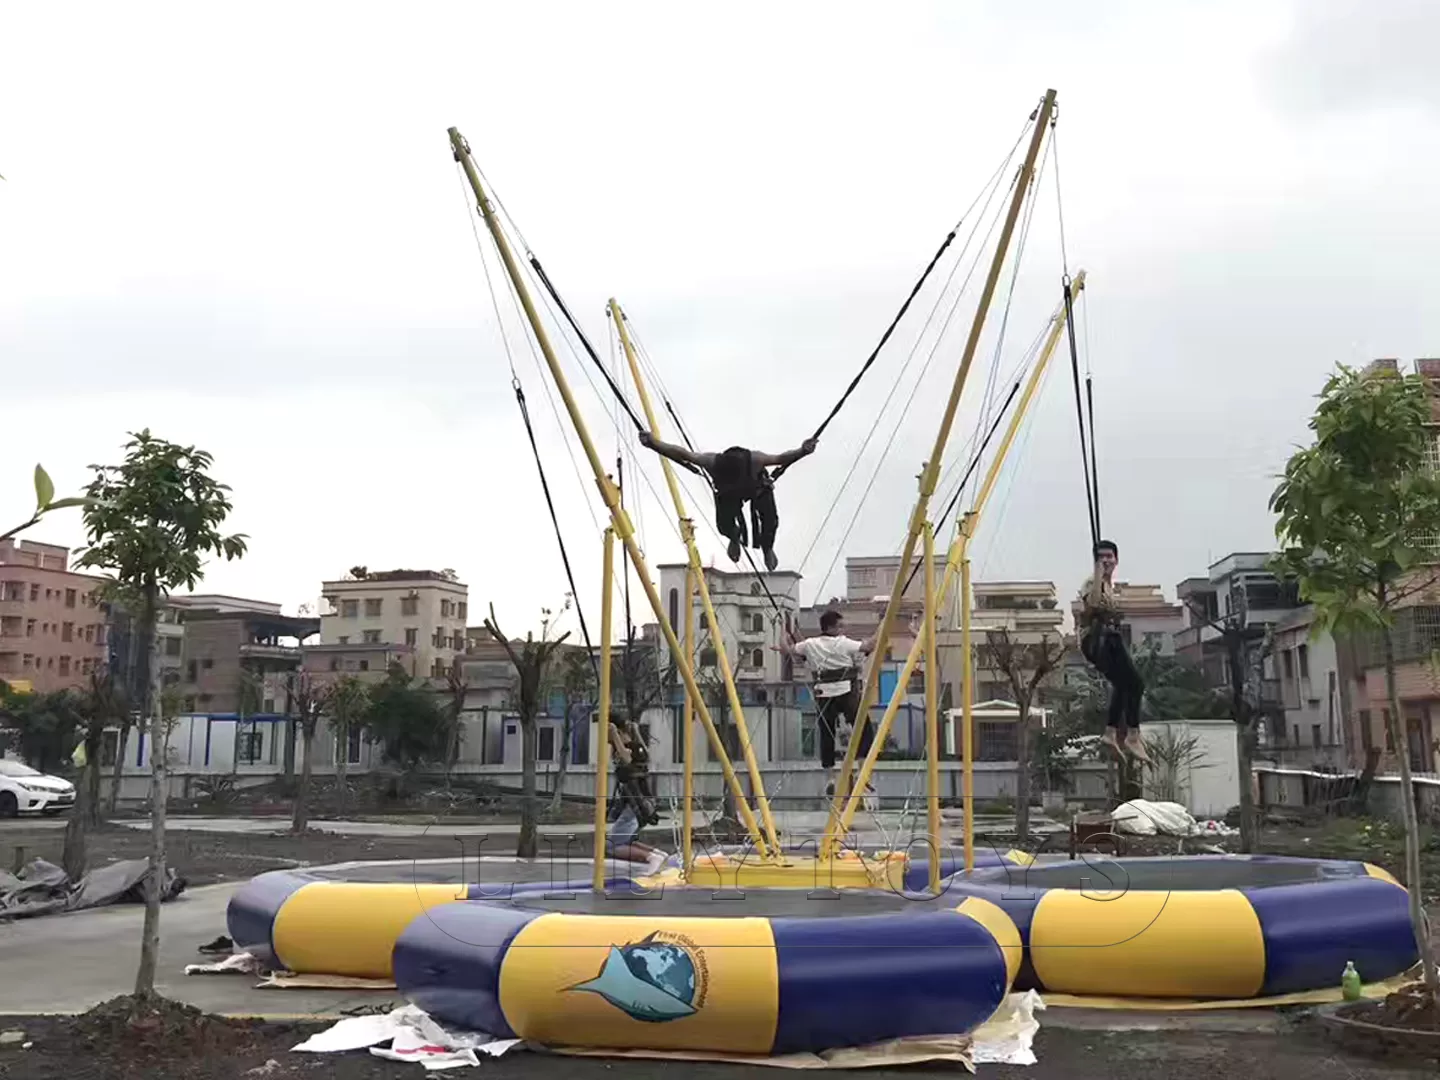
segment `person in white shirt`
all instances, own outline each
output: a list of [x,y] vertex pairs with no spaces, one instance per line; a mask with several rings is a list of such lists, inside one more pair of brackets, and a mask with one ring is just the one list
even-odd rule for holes
[[[817,704],[821,764],[826,773],[825,795],[833,795],[837,736],[843,720],[853,730],[860,706],[860,692],[856,684],[860,658],[874,652],[877,636],[861,641],[845,636],[843,616],[831,609],[820,616],[820,636],[800,640],[790,637],[777,651],[806,660],[813,674],[813,693]],[[861,758],[868,753],[873,742],[874,730],[870,718],[865,716],[861,730],[858,754]],[[873,788],[867,785],[866,796],[873,798]]]

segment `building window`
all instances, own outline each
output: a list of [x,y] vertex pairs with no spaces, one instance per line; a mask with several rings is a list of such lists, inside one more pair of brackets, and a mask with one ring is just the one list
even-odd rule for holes
[[382,613],[383,598],[372,598],[364,600],[365,610],[366,617],[379,617]]
[[448,618],[451,614],[451,602],[447,599],[442,599],[440,605],[440,613],[442,618]]
[[102,645],[106,644],[107,638],[107,628],[105,624],[97,624],[95,630],[95,642]]
[[444,643],[444,636],[442,631],[437,628],[432,634],[431,642],[432,646],[438,648],[443,647]]
[[263,731],[253,726],[246,730],[241,731],[238,736],[237,758],[238,764],[253,765],[260,763],[263,754],[264,744]]
[[679,621],[678,596],[678,590],[672,587],[668,592],[668,614],[670,625],[674,628],[678,627]]
[[715,649],[708,647],[701,649],[699,655],[699,667],[714,667],[717,661],[717,657]]
[[77,595],[76,590],[72,589],[66,589],[64,601],[66,608],[76,608],[76,599]]
[[341,645],[348,645],[350,640],[348,636],[340,636],[338,639],[338,643]]
[[358,661],[358,670],[362,671],[362,672],[370,670],[369,664],[369,660],[363,658]]
[[431,676],[435,678],[443,678],[447,675],[445,662],[438,659],[433,662],[431,672]]
[[416,646],[418,643],[418,628],[412,627],[405,629],[405,644],[409,646]]
[[750,594],[753,596],[760,596],[762,591],[760,583],[758,582],[752,582],[750,586]]
[[177,657],[181,655],[182,639],[173,637],[166,640],[165,655],[172,657]]
[[201,659],[201,668],[207,670],[212,669],[214,665],[214,661],[213,658],[206,657]]
[[62,625],[61,638],[62,642],[72,642],[74,639],[74,623],[67,622]]
[[381,640],[381,630],[367,630],[363,632],[363,641],[367,644],[378,644]]
[[457,618],[464,620],[468,618],[468,604],[465,602],[459,602],[457,605]]
[[406,596],[401,599],[401,614],[404,616],[415,616],[418,612],[418,597],[414,596]]
[[547,725],[539,728],[538,735],[537,760],[547,762],[555,761],[556,728]]
[[761,614],[757,613],[752,616],[752,631],[756,633],[763,633],[765,629],[764,622],[764,618]]
[[359,609],[359,601],[355,599],[347,599],[341,601],[341,616],[344,618],[354,618],[358,617]]
[[360,727],[352,725],[347,734],[346,757],[347,764],[358,764],[361,759],[361,739],[362,733]]
[[25,634],[27,637],[31,637],[35,636],[36,620],[32,618],[27,620]]
[[1322,748],[1322,729],[1320,724],[1314,724],[1312,727],[1312,737],[1313,747],[1317,749]]
[[37,583],[30,586],[30,592],[29,599],[32,601],[38,601],[40,594],[40,587]]
[[759,648],[752,650],[751,658],[752,666],[756,668],[764,668],[764,650]]
[[331,657],[329,666],[331,671],[338,671],[341,669],[340,658],[336,657]]
[[1294,679],[1294,659],[1291,651],[1286,650],[1281,653],[1282,661],[1283,675],[1286,681],[1290,681]]
[[198,664],[196,660],[192,659],[187,662],[187,681],[194,683],[197,679],[197,670]]
[[1309,669],[1308,645],[1303,643],[1298,646],[1297,653],[1299,673],[1302,678],[1308,679],[1310,674]]

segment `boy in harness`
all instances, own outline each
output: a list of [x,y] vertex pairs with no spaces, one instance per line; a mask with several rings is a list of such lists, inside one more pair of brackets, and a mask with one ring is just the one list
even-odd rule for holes
[[[715,492],[716,524],[719,531],[729,541],[727,552],[732,561],[739,561],[742,548],[748,545],[761,549],[767,571],[774,571],[779,564],[773,548],[778,526],[778,516],[773,490],[773,476],[767,471],[772,467],[784,468],[816,451],[817,439],[807,439],[800,448],[777,455],[733,447],[718,453],[700,453],[655,439],[648,431],[639,435],[642,445],[669,459],[701,469],[708,475]],[[748,534],[745,509],[747,502],[751,511]]]
[[659,821],[648,773],[648,750],[642,733],[632,721],[621,725],[612,722],[610,726],[610,741],[615,764],[615,794],[610,801],[606,834],[607,851],[612,857],[635,863],[645,863],[645,873],[653,874],[664,866],[667,856],[664,852],[636,841],[635,837],[641,829],[655,824]]

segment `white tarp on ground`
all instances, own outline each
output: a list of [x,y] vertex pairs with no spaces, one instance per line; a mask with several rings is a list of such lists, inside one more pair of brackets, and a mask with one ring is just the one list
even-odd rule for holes
[[[976,1063],[1027,1065],[1036,1063],[1033,1042],[1039,1026],[1035,1013],[1045,1005],[1035,991],[1010,995],[993,1017],[968,1039],[959,1037],[930,1039],[897,1040],[871,1048],[852,1048],[824,1055],[798,1054],[769,1058],[744,1058],[744,1062],[791,1068],[856,1068],[949,1059],[971,1066]],[[391,1060],[419,1062],[429,1072],[479,1064],[481,1056],[498,1057],[516,1047],[520,1040],[494,1039],[487,1034],[449,1029],[412,1004],[386,1013],[345,1018],[293,1048],[297,1052],[328,1053],[368,1049],[371,1054]],[[672,1058],[680,1060],[721,1059],[721,1055],[642,1051],[594,1051],[595,1056],[635,1056]]]
[[1163,836],[1186,837],[1209,836],[1217,837],[1235,835],[1235,830],[1217,821],[1198,822],[1183,805],[1172,802],[1155,802],[1143,799],[1136,799],[1124,803],[1112,813],[1111,820],[1117,832],[1143,836]]

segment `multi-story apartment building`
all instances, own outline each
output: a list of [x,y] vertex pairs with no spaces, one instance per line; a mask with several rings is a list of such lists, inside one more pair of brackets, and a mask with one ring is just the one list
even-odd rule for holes
[[[1267,567],[1272,555],[1265,552],[1241,552],[1229,554],[1211,565],[1206,577],[1186,579],[1177,585],[1177,596],[1181,602],[1185,625],[1175,636],[1175,653],[1183,659],[1203,668],[1208,679],[1215,685],[1226,685],[1229,677],[1221,631],[1211,624],[1236,621],[1259,631],[1274,627],[1301,605],[1296,582],[1279,580]],[[1269,685],[1267,692],[1274,690],[1278,701],[1278,688]]]
[[[790,571],[756,574],[749,571],[727,571],[710,567],[703,571],[727,655],[737,682],[762,692],[748,695],[757,700],[768,700],[770,686],[788,681],[789,665],[774,648],[796,624],[800,575]],[[666,615],[679,636],[682,631],[683,607],[687,576],[686,564],[665,564],[658,567],[661,597],[666,605]],[[694,600],[697,653],[696,668],[707,678],[713,677],[718,656],[698,597]],[[658,661],[662,666],[668,663],[668,650],[659,650]]]
[[1345,718],[1349,713],[1349,685],[1340,678],[1340,659],[1335,638],[1327,632],[1314,633],[1315,609],[1308,605],[1287,613],[1274,627],[1266,664],[1268,673],[1278,681],[1281,713],[1275,717],[1270,752],[1290,764],[1344,765]]
[[86,686],[92,673],[106,663],[107,624],[105,610],[99,594],[102,578],[70,571],[68,547],[25,541],[7,540],[0,543],[0,677],[14,688],[42,692]]
[[321,645],[401,645],[410,647],[410,674],[415,677],[444,678],[467,644],[468,586],[458,581],[452,571],[408,570],[369,572],[359,568],[347,578],[322,583]]
[[287,712],[286,678],[301,667],[301,643],[320,632],[320,619],[280,615],[277,604],[272,611],[238,610],[186,610],[184,614],[183,666],[178,686],[186,713],[229,714],[273,714]]
[[[852,557],[846,559],[846,601],[861,603],[881,602],[881,610],[893,591],[900,571],[900,555]],[[923,556],[917,556],[905,572],[908,583],[902,595],[906,610],[918,610],[923,600]],[[955,579],[947,597],[941,619],[942,626],[958,626],[960,610],[959,582]],[[938,553],[935,557],[935,577],[938,586],[945,573],[946,556]]]

